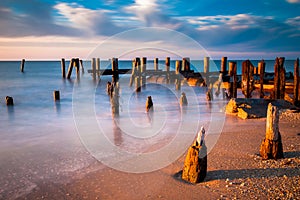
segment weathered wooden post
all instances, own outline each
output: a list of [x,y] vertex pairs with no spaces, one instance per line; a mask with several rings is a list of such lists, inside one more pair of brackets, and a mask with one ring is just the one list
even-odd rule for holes
[[180,98],[180,105],[183,106],[187,106],[188,105],[188,101],[185,93],[183,91]]
[[14,102],[12,97],[8,96],[6,96],[6,105],[9,106],[15,105],[14,104]]
[[181,78],[180,69],[182,66],[182,62],[179,60],[177,60],[175,64],[176,64],[175,69],[175,77],[176,75],[175,82],[175,88],[176,90],[180,90],[181,88]]
[[84,73],[84,68],[82,59],[78,60],[80,61],[80,66],[82,70],[82,73]]
[[266,128],[266,134],[265,138],[262,142],[260,148],[260,154],[263,159],[273,159],[271,158],[278,159],[283,158],[283,150],[281,138],[278,125],[279,123],[279,109],[275,106],[274,106],[270,103],[269,103],[267,111]]
[[260,94],[260,98],[264,98],[264,92],[263,88],[264,84],[264,78],[265,68],[265,64],[264,60],[263,60],[259,62],[258,65],[258,72],[260,76],[260,88],[259,92]]
[[170,83],[170,57],[166,57],[165,63],[166,77],[166,82],[167,84]]
[[67,78],[70,79],[71,77],[72,72],[74,63],[74,59],[72,58],[70,61],[67,75]]
[[209,66],[210,58],[208,57],[204,57],[204,72],[205,82],[208,87],[210,83],[209,78],[209,70],[210,70],[209,68],[210,64]]
[[141,62],[141,85],[144,86],[145,86],[146,82],[146,74],[147,66],[146,68],[147,59],[146,57],[142,57]]
[[222,57],[221,60],[221,72],[224,76],[225,75],[227,74],[227,57]]
[[229,93],[229,97],[232,98],[236,98],[237,96],[237,79],[236,70],[237,66],[236,68],[237,63],[235,62],[229,62],[229,69],[228,73],[230,76],[229,87],[228,89]]
[[25,60],[26,59],[22,59],[20,67],[20,71],[23,72],[24,72]]
[[111,63],[112,69],[112,82],[114,83],[118,82],[119,78],[118,65],[118,58],[112,58],[111,62],[113,63]]
[[100,77],[100,58],[97,58],[96,61],[96,66],[97,76]]
[[185,159],[182,175],[182,179],[191,183],[198,183],[204,181],[205,178],[207,173],[207,148],[204,140],[205,130],[201,128],[197,138],[189,148]]
[[53,95],[54,101],[59,101],[60,99],[60,92],[58,90],[54,90],[56,91],[53,91]]
[[78,79],[80,76],[80,62],[79,58],[75,58],[77,59],[74,59],[74,65],[76,69],[76,74]]
[[251,98],[251,94],[254,88],[254,80],[253,75],[254,71],[254,67],[250,61],[251,60],[247,60],[243,62],[242,63],[242,91],[245,96],[245,98]]
[[284,64],[285,58],[283,57],[278,58],[277,56],[274,67],[274,86],[273,93],[274,99],[284,99],[285,91],[285,73]]
[[294,105],[298,105],[299,103],[299,59],[298,57],[295,61],[294,66],[294,92],[293,101]]
[[120,107],[119,100],[119,83],[117,82],[115,82],[112,93],[111,100],[112,113],[113,117],[118,116],[119,116],[119,105]]
[[146,112],[150,112],[153,111],[153,104],[152,97],[150,96],[148,96],[146,102]]
[[63,58],[61,59],[61,63],[62,77],[65,78],[66,78],[66,74],[65,65],[65,59]]
[[280,79],[279,84],[280,82],[280,89],[279,87],[280,91],[280,99],[284,99],[285,95],[285,70],[284,63],[285,59],[286,58],[282,57],[279,59],[280,63],[279,61],[280,67]]
[[134,81],[136,76],[136,68],[135,59],[133,59],[132,62],[132,71],[130,79],[129,86],[132,87]]
[[93,79],[96,79],[96,58],[92,58],[91,62],[92,74]]
[[135,60],[135,73],[136,71],[135,78],[135,90],[136,92],[140,92],[141,90],[141,84],[140,86],[141,80],[141,62],[139,57],[136,57]]
[[159,68],[158,65],[159,67],[158,58],[155,58],[154,61],[154,70],[157,71],[158,71]]
[[182,60],[182,71],[189,72],[190,70],[190,58],[186,57],[185,56]]
[[237,98],[237,64],[238,63],[234,62],[233,73],[233,90],[232,88],[233,92],[233,98]]

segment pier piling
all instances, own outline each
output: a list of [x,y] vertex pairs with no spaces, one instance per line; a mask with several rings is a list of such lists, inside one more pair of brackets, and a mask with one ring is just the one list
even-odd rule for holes
[[59,101],[60,99],[60,92],[58,90],[54,90],[56,91],[53,91],[53,95],[54,101]]
[[66,78],[66,74],[65,65],[65,59],[63,58],[61,59],[61,63],[62,77],[65,78]]
[[264,89],[263,91],[264,79],[265,68],[265,64],[264,60],[261,60],[258,64],[258,71],[260,78],[260,87],[259,92],[260,94],[260,98],[264,98]]
[[24,70],[25,64],[25,59],[22,59],[20,67],[20,70],[23,74]]
[[293,99],[294,105],[298,105],[299,103],[299,59],[298,57],[295,61],[294,66],[294,92]]

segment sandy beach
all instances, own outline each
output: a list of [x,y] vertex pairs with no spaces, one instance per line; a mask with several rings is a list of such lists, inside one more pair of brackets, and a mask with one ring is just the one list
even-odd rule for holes
[[269,160],[263,161],[259,155],[259,149],[261,142],[265,135],[265,118],[243,120],[233,116],[227,115],[225,125],[217,143],[213,149],[208,155],[208,172],[204,182],[193,185],[182,181],[180,176],[185,156],[184,154],[177,161],[162,169],[151,173],[133,174],[121,172],[107,167],[95,160],[92,163],[89,167],[72,172],[68,181],[49,181],[37,183],[35,187],[27,194],[19,197],[18,199],[300,199],[300,121],[299,114],[282,114],[279,127],[282,137],[284,153],[285,158],[278,160]]

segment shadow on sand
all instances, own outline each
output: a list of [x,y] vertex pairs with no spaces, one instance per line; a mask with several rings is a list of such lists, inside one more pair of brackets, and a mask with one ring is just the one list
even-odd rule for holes
[[[245,169],[223,170],[217,170],[209,171],[208,169],[207,175],[204,181],[205,182],[216,180],[226,180],[227,178],[231,180],[236,179],[257,178],[262,178],[281,177],[285,176],[290,177],[299,176],[299,173],[295,173],[295,170],[299,170],[298,168],[292,167],[288,167],[288,164],[287,167],[277,168],[270,168],[262,169],[264,168],[254,169]],[[294,151],[290,152],[284,152],[284,155],[285,159],[288,158],[299,158],[300,156],[300,151]],[[183,183],[190,184],[192,184],[182,180],[181,176],[182,174],[182,170],[180,170],[180,171],[173,175],[173,178]],[[281,159],[280,159],[276,162],[280,162],[283,160]]]

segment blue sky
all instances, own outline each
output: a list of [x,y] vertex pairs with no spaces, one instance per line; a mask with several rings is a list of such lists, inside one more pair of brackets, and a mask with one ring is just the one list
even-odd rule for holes
[[[225,56],[234,59],[260,58],[272,59],[278,56],[284,56],[293,59],[300,56],[300,0],[228,0],[224,1],[216,0],[191,1],[163,0],[158,1],[152,0],[137,0],[133,1],[119,0],[100,0],[86,1],[82,0],[72,1],[28,0],[0,0],[0,59],[18,59],[22,58],[37,59],[55,59],[75,57],[87,57],[98,45],[108,40],[113,41],[115,35],[138,28],[149,27],[165,28],[185,35],[202,46],[211,57],[218,58]],[[122,49],[123,45],[127,51],[134,51],[128,47],[136,48],[142,46],[147,42],[151,42],[161,49],[165,47],[174,51],[181,48],[186,48],[185,55],[197,58],[197,49],[188,47],[182,43],[186,41],[175,41],[168,48],[161,37],[156,42],[152,32],[142,38],[139,32],[131,32],[132,37],[116,38],[112,49]],[[122,53],[110,51],[109,55],[104,52],[99,57],[110,57],[114,54]],[[198,59],[202,59],[200,52]]]

